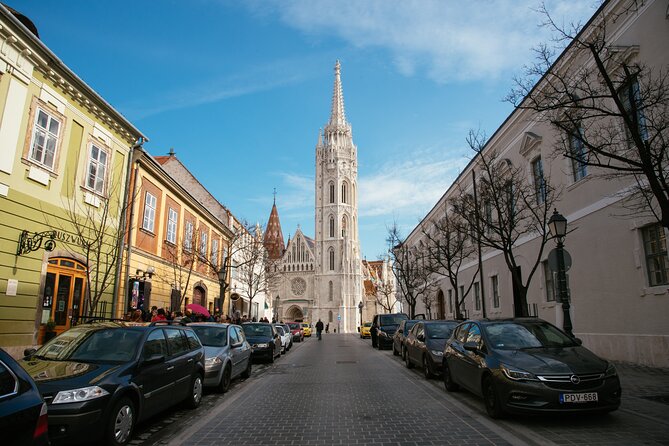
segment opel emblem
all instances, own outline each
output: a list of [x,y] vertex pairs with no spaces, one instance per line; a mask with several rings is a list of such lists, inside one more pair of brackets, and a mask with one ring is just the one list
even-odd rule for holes
[[570,381],[574,384],[578,384],[580,383],[580,379],[577,375],[573,375],[570,377]]

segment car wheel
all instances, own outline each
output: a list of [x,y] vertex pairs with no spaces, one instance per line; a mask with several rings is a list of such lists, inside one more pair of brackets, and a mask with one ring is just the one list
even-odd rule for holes
[[118,446],[127,444],[131,438],[135,422],[135,412],[133,403],[128,397],[123,397],[118,400],[113,409],[107,426],[106,439],[106,443],[110,446]]
[[241,373],[242,378],[247,379],[251,376],[252,370],[252,363],[250,358],[249,356],[247,367],[242,374]]
[[413,363],[412,363],[409,355],[408,352],[407,353],[405,349],[405,356],[404,354],[405,360],[405,364],[407,368],[411,369],[414,367]]
[[486,410],[488,414],[491,418],[496,419],[503,417],[504,413],[497,392],[496,387],[492,378],[488,376],[483,381],[482,385],[483,389],[483,393]]
[[272,347],[272,349],[269,362],[272,363],[274,363],[275,359],[274,351],[274,347]]
[[191,391],[189,396],[187,400],[187,404],[192,410],[198,407],[202,399],[203,389],[203,385],[202,376],[198,373],[193,379],[191,387]]
[[453,381],[451,373],[448,365],[445,359],[442,364],[442,375],[445,387],[446,390],[450,392],[454,392],[458,390],[459,386]]
[[395,344],[393,340],[392,350],[393,356],[398,356],[399,354],[395,347]]
[[406,348],[405,346],[402,346],[401,355],[401,359],[404,361],[406,361],[407,357],[407,353]]
[[231,380],[231,369],[229,365],[226,365],[225,369],[224,369],[218,386],[217,387],[217,391],[220,393],[224,393],[228,391],[230,386]]
[[426,354],[423,357],[423,369],[424,375],[426,379],[432,379],[434,375],[431,369],[430,362]]

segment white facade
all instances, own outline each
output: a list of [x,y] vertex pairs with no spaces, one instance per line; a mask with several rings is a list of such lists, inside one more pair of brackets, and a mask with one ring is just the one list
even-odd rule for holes
[[[565,246],[574,262],[567,274],[574,335],[583,340],[584,345],[605,358],[654,366],[669,367],[669,296],[667,283],[650,283],[651,268],[649,261],[661,263],[662,249],[666,263],[666,232],[653,217],[630,213],[623,200],[629,195],[631,180],[605,178],[601,169],[589,167],[585,176],[576,179],[571,159],[564,158],[555,148],[561,137],[557,131],[528,110],[516,109],[486,143],[485,152],[494,150],[515,166],[526,166],[528,178],[532,178],[532,162],[542,159],[544,175],[563,192],[556,205],[559,212],[567,218],[570,232],[565,239]],[[619,16],[608,31],[610,47],[615,50],[632,48],[639,64],[648,66],[655,70],[666,70],[669,65],[669,54],[665,42],[669,42],[666,2],[653,0],[642,3],[638,10]],[[510,275],[501,252],[493,250],[483,250],[483,279],[475,279],[486,298],[477,306],[472,292],[465,299],[465,309],[469,318],[500,318],[513,316],[513,289]],[[546,260],[555,243],[549,240],[543,253],[542,262],[533,277],[527,294],[528,304],[537,310],[538,316],[562,328],[562,306],[555,298],[555,282]],[[420,227],[443,215],[444,204],[461,188],[467,189],[477,165],[472,161],[405,242],[417,248],[422,237]],[[525,278],[540,247],[537,237],[527,236],[517,242],[517,256]],[[440,276],[434,298],[442,304],[447,318],[455,317],[454,303],[449,298],[453,291],[448,279]],[[460,271],[461,283],[468,283],[476,272],[477,258],[474,254]],[[655,238],[660,254],[652,257],[644,237],[649,228],[658,228],[660,235]],[[591,61],[575,59],[567,53],[560,63],[586,67]],[[606,2],[599,14],[609,14],[624,2]],[[417,313],[424,311],[418,304]]]

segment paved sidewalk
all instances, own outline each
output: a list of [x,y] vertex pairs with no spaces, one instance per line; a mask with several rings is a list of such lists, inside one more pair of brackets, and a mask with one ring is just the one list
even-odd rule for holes
[[[615,363],[620,377],[623,391],[621,410],[633,412],[638,415],[642,415],[660,421],[669,422],[669,368],[655,368],[623,363]],[[669,426],[666,430],[669,434]]]

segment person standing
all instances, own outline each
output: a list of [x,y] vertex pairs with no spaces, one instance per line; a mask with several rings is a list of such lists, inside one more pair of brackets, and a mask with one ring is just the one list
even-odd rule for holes
[[318,340],[320,341],[322,337],[322,332],[324,327],[323,322],[319,319],[317,323],[316,324],[316,328]]

